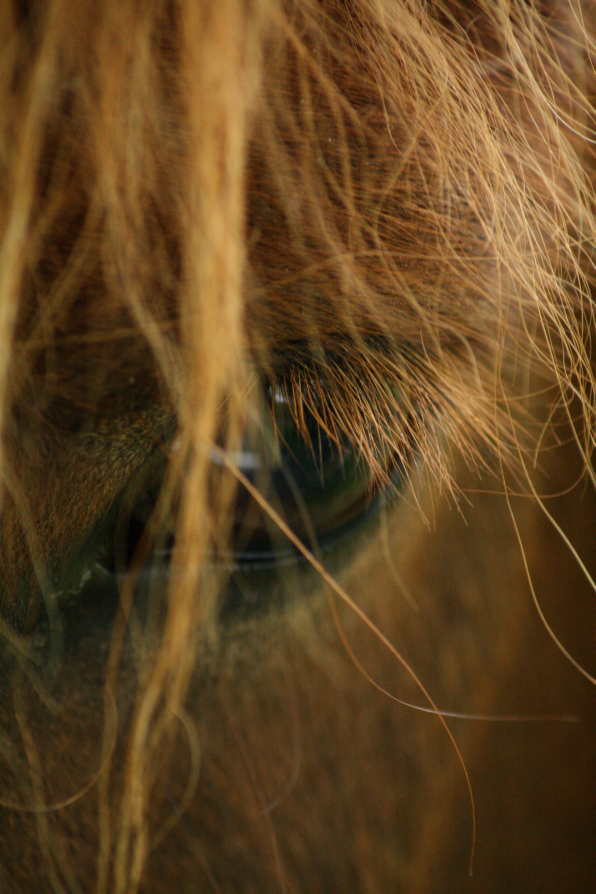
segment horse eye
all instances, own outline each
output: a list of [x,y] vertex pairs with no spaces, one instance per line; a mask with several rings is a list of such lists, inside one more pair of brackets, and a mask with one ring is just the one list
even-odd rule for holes
[[[284,388],[270,388],[268,399],[272,412],[263,411],[258,431],[249,432],[243,450],[233,458],[241,471],[261,492],[287,525],[310,550],[333,564],[344,552],[334,548],[349,543],[351,538],[378,510],[384,499],[384,490],[375,483],[366,463],[350,442],[336,443],[314,417],[304,410],[301,427],[297,425]],[[241,485],[236,494],[232,532],[227,553],[217,557],[231,571],[222,604],[221,614],[222,620],[254,616],[282,606],[297,593],[311,586],[310,568],[304,558],[278,526]],[[392,475],[393,483],[399,483],[399,468]]]
[[[273,388],[271,392],[273,423],[260,426],[259,432],[249,435],[242,451],[234,459],[242,472],[261,492],[290,528],[309,549],[324,554],[354,531],[376,506],[378,499],[370,473],[354,447],[347,442],[337,444],[305,409],[303,428],[299,431],[283,388]],[[301,562],[302,557],[285,535],[243,487],[239,487],[234,508],[234,518],[229,552],[220,558],[244,573]]]
[[[377,509],[382,491],[376,484],[366,463],[349,440],[338,444],[305,408],[299,429],[283,387],[274,386],[268,389],[267,399],[271,412],[264,406],[257,424],[248,425],[241,451],[229,456],[243,474],[258,489],[289,527],[308,548],[323,555],[348,536]],[[214,564],[249,573],[301,562],[302,555],[244,487],[239,484],[232,507],[233,516],[228,546],[210,557]],[[137,493],[132,511],[128,517],[126,554],[128,561],[154,507],[165,465],[162,461]],[[224,473],[221,454],[213,450],[211,461],[217,474]],[[171,546],[167,544],[159,550],[160,561],[168,562]]]
[[[351,537],[378,509],[384,498],[384,490],[375,483],[366,463],[349,440],[338,444],[306,409],[298,426],[283,387],[273,386],[269,389],[257,422],[247,426],[242,448],[230,458],[281,517],[294,534],[314,553],[325,556]],[[208,560],[211,567],[227,572],[228,586],[222,598],[222,617],[232,617],[270,607],[277,600],[284,601],[282,578],[288,582],[293,573],[308,573],[303,555],[243,486],[239,483],[230,510],[229,536],[224,547],[213,548]],[[124,521],[112,532],[113,558],[105,564],[122,580],[135,552],[136,546],[155,507],[165,469],[166,457],[162,453],[120,514]],[[152,549],[144,574],[165,584],[171,572],[170,564],[173,538],[166,533]],[[216,483],[219,476],[232,474],[224,468],[221,453],[213,451],[211,458]],[[399,477],[399,468],[393,475],[394,483]]]

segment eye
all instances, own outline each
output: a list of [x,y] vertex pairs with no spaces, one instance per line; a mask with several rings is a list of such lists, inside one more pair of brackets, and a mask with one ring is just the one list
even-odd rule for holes
[[[246,429],[242,447],[231,459],[311,552],[329,559],[342,544],[346,544],[375,514],[400,481],[400,464],[386,470],[393,487],[381,487],[355,445],[347,438],[332,437],[320,420],[304,406],[298,414],[282,385],[268,385],[263,388],[264,398]],[[239,484],[231,507],[230,532],[226,547],[209,554],[210,565],[225,572],[228,582],[222,598],[221,615],[223,620],[270,609],[286,601],[288,590],[303,590],[310,569],[303,556],[245,488]],[[156,505],[167,466],[166,449],[156,449],[154,455],[114,509],[99,556],[89,557],[90,572],[85,571],[85,591],[93,592],[93,602],[99,589],[105,592],[109,578],[112,589],[120,587]],[[164,534],[155,543],[139,580],[138,604],[143,603],[145,586],[164,590],[170,577],[173,536]],[[214,481],[220,474],[232,474],[222,468],[222,456],[213,450]],[[70,605],[81,604],[80,594],[69,593]],[[294,586],[297,574],[300,579],[298,587]]]
[[[365,462],[350,441],[336,442],[308,410],[303,409],[299,427],[283,386],[270,386],[267,396],[271,409],[270,417],[248,436],[242,451],[233,458],[241,471],[256,486],[295,534],[312,550],[324,554],[350,535],[378,506],[380,492]],[[233,529],[229,552],[220,559],[244,574],[301,562],[303,558],[280,529],[252,498],[245,488],[240,487],[235,502]]]
[[[258,419],[247,426],[242,449],[230,457],[241,472],[259,490],[288,526],[309,549],[324,555],[352,534],[377,510],[387,490],[379,485],[357,448],[345,436],[342,440],[332,436],[306,407],[300,409],[300,423],[283,385],[267,385]],[[303,556],[244,487],[239,484],[233,506],[233,517],[228,547],[211,556],[212,562],[248,574],[303,562]],[[126,524],[126,562],[130,561],[135,547],[155,504],[165,466],[163,455],[153,465],[150,473],[137,493]],[[214,450],[210,459],[218,473],[222,471],[222,457]],[[167,563],[172,544],[167,543],[159,549],[160,560]],[[394,490],[399,480],[399,467],[387,469]]]
[[[300,409],[299,419],[283,385],[266,387],[266,405],[260,414],[258,425],[249,426],[243,449],[232,458],[242,473],[259,490],[288,526],[309,549],[329,562],[340,552],[336,548],[348,543],[379,509],[390,490],[394,490],[400,479],[398,464],[386,471],[391,478],[391,487],[382,487],[357,449],[348,439],[335,439],[306,407]],[[227,551],[217,556],[217,560],[231,572],[220,612],[223,621],[258,615],[283,604],[310,585],[311,569],[304,557],[244,487],[240,486],[236,495],[232,533]],[[218,464],[223,461],[216,456],[213,461]]]

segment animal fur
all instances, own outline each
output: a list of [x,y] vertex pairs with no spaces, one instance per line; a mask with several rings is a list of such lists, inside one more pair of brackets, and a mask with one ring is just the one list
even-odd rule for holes
[[[287,0],[17,0],[0,4],[0,446],[1,476],[0,891],[114,894],[172,891],[299,892],[592,891],[596,880],[593,700],[593,440],[596,421],[592,364],[594,252],[594,9],[589,0]],[[297,433],[308,440],[312,420],[328,441],[351,445],[368,469],[370,489],[390,494],[380,515],[320,560],[315,542],[303,543],[304,562],[260,576],[252,610],[224,613],[230,574],[214,558],[229,550],[242,473],[233,459],[253,427],[276,426],[274,392],[283,394]],[[144,528],[127,554],[125,520],[144,493],[152,493]],[[170,536],[168,568],[156,558]]]

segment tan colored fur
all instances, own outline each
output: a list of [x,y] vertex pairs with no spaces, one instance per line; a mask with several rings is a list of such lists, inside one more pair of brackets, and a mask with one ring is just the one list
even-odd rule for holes
[[[596,880],[593,700],[593,482],[594,384],[592,368],[594,249],[594,13],[590,2],[366,0],[159,0],[36,0],[0,4],[0,375],[1,473],[0,890],[111,894],[172,891],[299,892],[591,891]],[[229,545],[239,483],[233,460],[247,432],[268,419],[262,382],[282,388],[297,430],[306,436],[308,413],[332,441],[353,443],[380,489],[398,465],[402,484],[377,519],[325,556],[329,579],[319,574],[316,544],[306,565],[279,569],[256,594],[257,611],[221,616],[228,578],[210,559]],[[113,606],[95,563],[111,530],[114,564],[128,562],[121,533],[128,509],[159,473],[166,466],[156,504]],[[168,570],[142,603],[135,581],[168,530],[176,533]],[[466,878],[475,840],[474,878]]]

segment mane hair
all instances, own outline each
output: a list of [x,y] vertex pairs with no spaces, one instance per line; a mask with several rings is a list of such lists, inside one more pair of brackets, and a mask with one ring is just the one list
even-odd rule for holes
[[[459,450],[473,469],[488,468],[497,454],[521,485],[537,444],[557,412],[570,421],[589,476],[595,426],[591,355],[595,233],[594,171],[594,14],[590,2],[367,0],[24,0],[0,6],[0,467],[2,479],[2,631],[9,650],[19,651],[42,605],[58,638],[57,555],[69,551],[74,529],[87,535],[155,448],[176,438],[157,508],[131,564],[138,569],[168,518],[176,517],[171,577],[158,638],[143,647],[118,796],[112,791],[113,706],[125,630],[134,597],[133,575],[124,586],[120,613],[111,640],[105,681],[103,774],[98,783],[98,893],[131,894],[139,889],[150,847],[148,811],[191,684],[197,652],[216,641],[219,581],[205,572],[205,556],[228,538],[235,485],[223,474],[215,485],[211,449],[238,450],[248,417],[262,405],[261,380],[284,389],[296,424],[305,433],[309,413],[333,441],[353,443],[378,480],[388,481],[388,458],[397,457],[406,477],[421,473],[437,490],[458,494],[450,453]],[[102,483],[92,504],[71,509],[71,497],[90,475]],[[530,388],[543,392],[539,412],[527,398]]]

